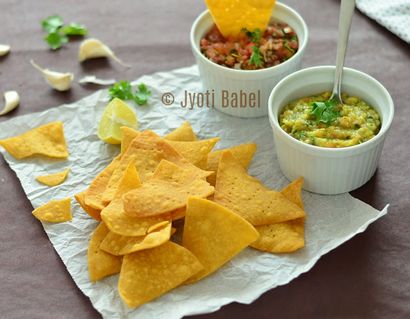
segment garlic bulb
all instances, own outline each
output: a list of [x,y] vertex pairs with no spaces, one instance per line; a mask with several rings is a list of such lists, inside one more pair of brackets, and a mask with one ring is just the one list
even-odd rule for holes
[[116,81],[115,79],[100,79],[93,75],[89,75],[84,77],[78,81],[81,84],[88,84],[107,85],[111,85],[117,82]]
[[62,73],[54,71],[52,71],[48,69],[43,69],[32,60],[31,59],[31,64],[42,73],[47,83],[53,88],[59,91],[65,91],[70,89],[71,88],[71,84],[75,76],[71,73]]
[[121,61],[113,52],[110,48],[98,39],[91,38],[83,41],[80,46],[78,58],[80,62],[90,59],[104,57],[109,57],[113,59],[122,65],[128,67],[128,65]]
[[4,106],[3,110],[0,111],[0,116],[3,115],[4,115],[15,109],[19,104],[20,100],[18,93],[15,91],[8,91],[4,93],[5,106]]
[[0,56],[4,56],[8,54],[10,51],[10,47],[11,46],[7,45],[0,44]]

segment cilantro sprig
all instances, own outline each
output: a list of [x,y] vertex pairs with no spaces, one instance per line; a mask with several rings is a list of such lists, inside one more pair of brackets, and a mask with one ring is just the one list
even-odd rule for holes
[[249,64],[253,64],[257,67],[261,67],[263,59],[262,60],[262,55],[260,52],[259,47],[255,45],[255,46],[252,47],[252,53],[249,62]]
[[250,31],[245,28],[243,28],[242,31],[246,33],[246,35],[250,38],[253,43],[258,44],[259,44],[262,34],[260,29],[258,28],[257,27],[254,31]]
[[334,121],[340,116],[340,112],[337,108],[337,104],[335,101],[329,100],[331,101],[319,102],[313,102],[312,105],[312,109],[311,114],[315,116],[316,122],[321,122],[328,125],[332,123]]
[[151,92],[145,84],[143,83],[138,84],[136,91],[133,91],[132,87],[129,81],[119,81],[109,88],[109,92],[110,100],[117,98],[124,100],[133,100],[136,104],[141,105],[146,105],[150,96],[151,96]]
[[85,36],[88,32],[87,28],[83,25],[76,23],[72,23],[65,25],[60,15],[52,15],[41,21],[41,25],[43,29],[47,34],[44,39],[52,50],[56,50],[60,48],[69,41],[69,36]]
[[263,58],[259,48],[259,46],[262,34],[261,29],[257,28],[253,31],[248,30],[244,27],[241,31],[246,33],[246,34],[251,40],[254,44],[252,47],[252,53],[249,62],[249,64],[253,64],[257,67],[261,67],[263,64]]

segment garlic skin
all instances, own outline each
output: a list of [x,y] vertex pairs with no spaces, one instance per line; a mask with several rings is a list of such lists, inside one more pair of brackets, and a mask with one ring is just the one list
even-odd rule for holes
[[78,57],[79,63],[89,59],[105,57],[109,57],[113,59],[120,64],[124,66],[129,67],[129,66],[120,60],[109,47],[99,40],[94,38],[90,38],[83,41],[79,48],[79,53]]
[[11,47],[8,45],[0,44],[0,57],[3,56],[7,55],[10,51]]
[[29,62],[44,75],[43,76],[48,84],[53,88],[59,91],[66,91],[70,89],[71,87],[72,82],[74,79],[74,75],[71,73],[62,73],[43,68],[38,65],[32,60]]
[[85,76],[81,79],[78,82],[81,84],[94,84],[104,86],[108,85],[112,85],[117,82],[115,79],[100,79],[98,78],[94,75],[89,75]]
[[3,110],[0,111],[0,116],[4,115],[10,112],[16,108],[19,104],[20,100],[19,95],[16,91],[6,91],[4,94],[5,105],[3,109]]

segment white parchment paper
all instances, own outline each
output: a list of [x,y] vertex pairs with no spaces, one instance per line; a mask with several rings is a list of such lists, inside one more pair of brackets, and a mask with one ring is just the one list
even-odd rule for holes
[[[347,194],[335,196],[324,196],[303,192],[303,197],[307,214],[306,233],[306,248],[292,254],[274,255],[250,249],[246,249],[216,273],[196,284],[180,287],[135,310],[128,309],[119,296],[117,290],[118,276],[109,277],[95,284],[90,283],[88,278],[86,253],[90,235],[97,225],[80,207],[73,198],[73,222],[57,224],[43,224],[45,231],[78,287],[90,298],[93,305],[105,318],[172,319],[187,315],[211,312],[230,302],[250,303],[268,290],[287,283],[312,268],[320,257],[366,229],[368,225],[387,213],[387,207],[381,212]],[[108,145],[99,140],[96,134],[98,122],[107,101],[107,91],[99,91],[73,104],[59,106],[41,113],[25,115],[0,124],[0,139],[18,134],[42,124],[58,120],[63,121],[66,138],[69,146],[70,156],[67,161],[53,161],[41,159],[16,160],[4,151],[0,150],[10,166],[16,173],[27,195],[35,208],[53,199],[61,199],[84,190],[97,173],[103,169],[120,150],[117,146]],[[199,93],[201,89],[197,68],[193,66],[141,77],[133,83],[145,82],[154,93],[148,106],[135,107],[139,120],[141,129],[152,129],[162,135],[177,127],[185,120],[189,120],[200,138],[221,137],[218,148],[222,148],[245,142],[255,141],[259,147],[250,169],[250,173],[260,179],[269,187],[280,189],[289,182],[280,171],[276,158],[272,132],[267,118],[251,119],[234,118],[212,109],[187,110],[178,105],[186,91]],[[71,166],[71,172],[66,182],[59,186],[50,188],[39,184],[34,180],[36,176],[58,171]],[[175,97],[175,104],[166,108],[160,100],[163,92],[172,92]]]

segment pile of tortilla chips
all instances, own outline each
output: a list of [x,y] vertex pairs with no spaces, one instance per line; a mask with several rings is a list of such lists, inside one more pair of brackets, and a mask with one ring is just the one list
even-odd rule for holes
[[302,179],[296,180],[280,192],[268,189],[261,182],[247,174],[247,169],[256,150],[256,145],[252,143],[239,145],[228,149],[211,151],[220,138],[198,140],[189,123],[185,122],[182,126],[162,138],[151,131],[137,131],[124,127],[120,154],[101,172],[96,176],[87,189],[75,196],[80,205],[92,218],[101,221],[91,237],[88,250],[88,262],[90,281],[96,281],[113,274],[120,273],[118,287],[121,297],[129,307],[137,307],[180,285],[193,283],[213,273],[248,246],[273,253],[294,251],[304,246],[304,221],[305,215],[301,198]]

